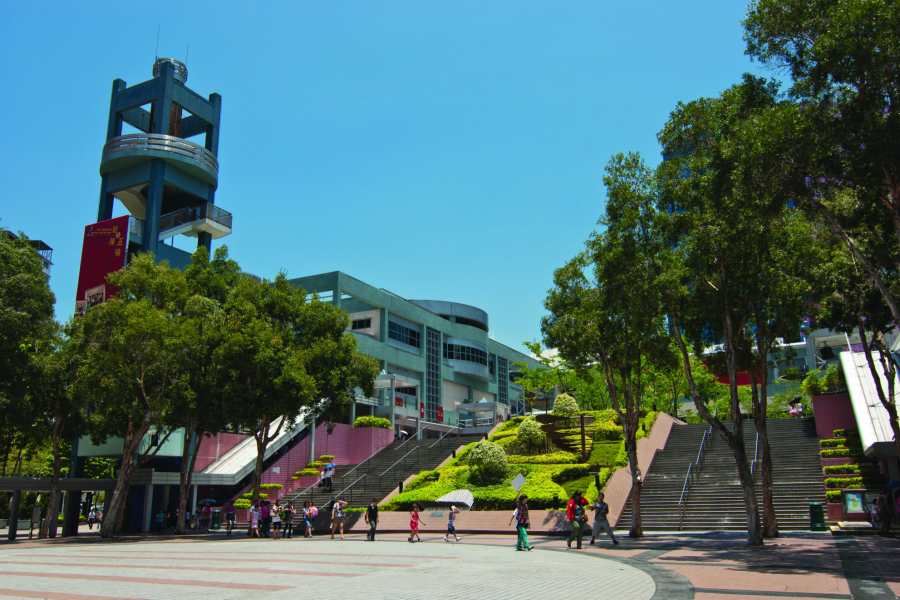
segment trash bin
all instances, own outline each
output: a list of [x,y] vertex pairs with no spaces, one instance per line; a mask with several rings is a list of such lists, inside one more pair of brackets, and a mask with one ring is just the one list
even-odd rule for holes
[[221,529],[221,510],[212,510],[212,520],[211,529],[215,529],[217,530]]
[[825,523],[825,503],[810,503],[809,506],[811,531],[827,531]]

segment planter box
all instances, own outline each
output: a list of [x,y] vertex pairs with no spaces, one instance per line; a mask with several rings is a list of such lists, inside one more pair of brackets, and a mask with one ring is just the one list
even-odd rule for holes
[[832,503],[828,502],[827,505],[827,511],[826,520],[835,522],[844,521],[844,517],[842,505],[841,503]]
[[[28,520],[23,520],[19,519],[17,531],[28,531],[32,523]],[[8,529],[9,525],[9,519],[0,519],[0,529]],[[35,522],[35,528],[39,527],[39,523]]]

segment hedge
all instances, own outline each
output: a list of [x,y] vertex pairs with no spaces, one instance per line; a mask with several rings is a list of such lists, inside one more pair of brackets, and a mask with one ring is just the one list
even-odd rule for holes
[[824,448],[845,447],[845,439],[823,439],[819,441],[820,447]]
[[863,477],[848,477],[846,478],[825,478],[825,487],[828,488],[858,489],[863,487]]
[[823,458],[833,458],[850,457],[850,450],[843,448],[841,449],[826,449],[820,450],[820,456]]
[[391,429],[390,420],[383,418],[368,416],[361,416],[356,418],[353,427],[356,428],[372,427],[376,428]]
[[841,497],[842,495],[840,490],[827,490],[826,493],[826,501],[830,503],[841,503],[842,499]]
[[833,431],[834,438],[838,438],[859,437],[859,430],[841,429],[837,429]]
[[234,507],[237,509],[249,509],[251,506],[251,501],[248,499],[242,499],[234,500]]
[[261,490],[278,490],[283,489],[283,485],[281,484],[261,484],[260,487]]
[[[253,495],[252,491],[247,493],[243,494],[242,493],[242,498],[247,499],[252,499]],[[259,498],[261,499],[265,499],[269,496],[265,493],[259,493]]]
[[307,468],[302,470],[295,473],[295,477],[310,476],[317,476],[321,473],[317,469],[311,468]]
[[853,464],[846,464],[844,465],[836,465],[824,466],[823,470],[825,474],[856,474],[860,473],[859,465]]
[[325,463],[324,463],[320,461],[312,461],[314,462],[309,462],[307,466],[309,468],[324,467]]
[[518,434],[518,428],[514,428],[496,432],[488,438],[488,440],[495,443],[499,439],[510,437],[516,437]]
[[319,461],[326,463],[332,463],[336,457],[332,455],[322,455],[319,457]]
[[573,453],[562,451],[552,453],[532,456],[514,455],[508,455],[508,462],[511,464],[574,464],[579,462],[579,458]]

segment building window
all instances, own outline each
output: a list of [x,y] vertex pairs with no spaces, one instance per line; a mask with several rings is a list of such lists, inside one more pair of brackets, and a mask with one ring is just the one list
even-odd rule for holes
[[420,326],[392,314],[389,315],[388,332],[389,341],[390,345],[399,349],[418,354],[421,347],[421,333]]
[[505,404],[509,404],[508,395],[508,363],[506,359],[499,356],[497,360],[498,370],[498,402]]
[[478,348],[469,347],[469,346],[446,343],[443,346],[443,355],[445,359],[452,360],[458,360],[476,363],[482,365],[488,365],[488,356],[487,352]]
[[495,368],[495,356],[491,355],[489,358],[488,367],[489,365],[489,372],[491,380],[495,379],[494,378]]
[[371,318],[364,319],[352,320],[352,330],[358,330],[367,329],[371,328]]
[[441,383],[440,362],[440,332],[429,328],[425,330],[427,335],[426,360],[426,420],[430,422],[438,422],[438,408],[440,405],[440,387]]
[[395,387],[395,393],[408,395],[413,396],[417,396],[417,387]]

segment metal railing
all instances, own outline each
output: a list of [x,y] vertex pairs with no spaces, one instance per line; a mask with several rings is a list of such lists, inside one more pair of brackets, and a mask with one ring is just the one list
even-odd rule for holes
[[755,471],[755,467],[758,463],[759,439],[759,432],[757,432],[756,437],[756,444],[755,449],[754,458],[750,465],[751,469],[751,475],[754,475]]
[[129,219],[129,235],[143,237],[144,233],[144,221],[131,216]]
[[456,431],[458,436],[461,429],[460,425],[457,423],[457,428],[449,430],[444,434],[433,444],[428,448],[431,449],[437,445],[448,435]]
[[159,231],[162,232],[197,220],[208,219],[230,229],[232,226],[233,217],[231,213],[220,208],[212,204],[206,203],[189,207],[160,216],[159,225]]
[[213,171],[217,177],[219,165],[216,157],[208,150],[199,144],[174,136],[150,133],[139,133],[119,136],[111,139],[104,146],[102,154],[102,160],[112,157],[115,153],[133,151],[163,151],[194,160]]
[[679,501],[679,530],[682,530],[684,516],[686,509],[686,502],[689,497],[690,488],[693,482],[693,477],[699,477],[704,452],[712,442],[714,429],[711,425],[710,428],[704,432],[698,452],[696,460],[689,464],[681,494]]
[[418,450],[419,450],[419,446],[416,446],[382,473],[380,476],[383,477],[396,466],[406,459],[410,455]]
[[331,501],[332,503],[337,499],[341,497],[350,489],[350,496],[348,500],[347,499],[348,503],[352,501],[352,495],[353,491],[352,488],[360,481],[366,478],[368,476],[364,473],[353,482],[349,485],[336,494],[332,495]]
[[685,497],[688,492],[688,485],[691,480],[692,467],[694,463],[689,463],[687,472],[679,501],[679,530],[682,530],[684,514],[686,506]]
[[401,445],[393,450],[398,451],[411,441],[416,440],[421,432],[421,431],[425,430],[425,427],[420,427],[417,432],[408,439],[401,444]]

